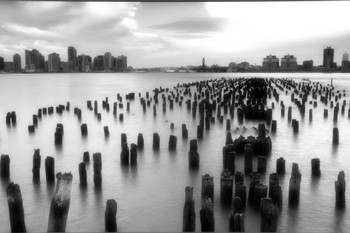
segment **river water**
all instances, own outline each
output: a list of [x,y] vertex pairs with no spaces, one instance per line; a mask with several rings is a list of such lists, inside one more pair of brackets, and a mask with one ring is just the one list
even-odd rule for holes
[[[348,232],[350,228],[349,209],[341,211],[335,209],[335,192],[334,183],[340,170],[345,170],[345,180],[349,180],[350,166],[350,130],[350,121],[347,114],[349,105],[350,74],[282,73],[267,74],[229,73],[214,74],[198,73],[127,73],[109,74],[0,74],[0,154],[10,155],[11,180],[21,186],[27,231],[46,232],[50,205],[53,189],[46,184],[44,160],[48,155],[55,158],[55,172],[71,172],[73,176],[70,207],[66,230],[76,232],[104,232],[104,213],[107,199],[115,199],[118,204],[117,219],[118,231],[136,232],[167,232],[182,231],[182,214],[184,203],[186,186],[193,186],[196,212],[196,230],[200,231],[199,211],[201,207],[201,176],[207,173],[214,177],[214,211],[216,231],[228,231],[228,220],[229,208],[220,203],[220,176],[222,169],[222,150],[226,137],[226,125],[216,121],[209,130],[204,130],[204,139],[198,142],[198,150],[200,157],[200,170],[191,172],[188,167],[189,139],[195,139],[199,118],[194,119],[186,109],[186,105],[174,104],[174,109],[170,110],[168,104],[166,114],[162,113],[161,103],[157,106],[158,114],[154,118],[152,107],[147,108],[147,113],[143,113],[138,93],[145,97],[146,90],[151,93],[155,87],[171,88],[177,84],[217,78],[256,77],[294,78],[301,82],[303,78],[321,82],[325,85],[329,84],[332,77],[335,89],[346,90],[347,104],[344,115],[339,114],[338,122],[333,124],[331,107],[319,103],[317,109],[307,103],[305,118],[302,119],[295,105],[291,103],[290,96],[280,95],[286,106],[293,106],[293,118],[299,120],[299,134],[295,136],[286,116],[282,119],[280,105],[275,103],[273,119],[277,120],[277,131],[275,135],[270,135],[272,140],[272,153],[268,158],[267,173],[261,176],[261,182],[268,185],[268,175],[275,171],[276,158],[284,157],[286,161],[286,175],[280,178],[283,195],[283,207],[278,224],[278,232]],[[138,165],[134,168],[125,168],[120,165],[121,133],[126,133],[129,147],[131,143],[137,143],[137,135],[142,132],[145,142],[144,150],[138,152]],[[289,209],[288,204],[288,187],[292,163],[298,163],[302,174],[300,203],[297,209]],[[71,111],[61,114],[43,115],[34,134],[29,134],[27,127],[32,124],[32,116],[40,108],[65,104],[68,100],[71,105]],[[0,218],[0,232],[9,232],[10,228],[6,194],[7,183],[1,180],[0,193],[0,204],[2,211]],[[259,121],[245,122],[240,126],[234,117],[231,127],[233,139],[250,135],[257,136],[252,127],[258,125]],[[94,190],[92,155],[96,152],[102,152],[102,190]],[[124,108],[118,109],[118,113],[124,113],[124,121],[120,122],[113,114],[102,109],[102,101],[108,96],[110,105],[117,100],[117,92],[123,96]],[[260,231],[260,212],[247,207],[245,219],[245,231]],[[81,189],[79,185],[79,165],[86,150],[90,152],[90,162],[87,166],[88,189]],[[42,159],[40,184],[32,184],[32,165],[33,153],[36,148],[40,149]],[[57,122],[64,125],[63,148],[54,147],[54,134]],[[317,179],[311,177],[311,159],[316,157],[321,159],[321,178]],[[86,100],[98,100],[102,121],[97,121],[93,112],[87,109]],[[8,128],[5,123],[5,116],[8,111],[17,111],[17,127]],[[178,139],[176,152],[169,153],[168,148],[169,135],[176,135]],[[160,134],[160,152],[154,152],[152,148],[152,139],[154,131]],[[332,147],[332,131],[335,126],[339,128],[340,142],[337,147]],[[136,99],[130,103],[130,113],[126,112],[125,94],[135,92]],[[89,134],[87,138],[82,138],[80,132],[81,123],[87,123]],[[187,126],[189,137],[187,141],[182,139],[181,126],[184,122]],[[80,123],[72,111],[74,107],[82,108],[82,120]],[[236,157],[236,170],[243,171],[243,157]],[[110,137],[105,140],[103,126],[109,126]],[[329,108],[329,119],[323,119],[323,108]],[[308,121],[309,108],[313,109],[313,122]],[[171,131],[169,123],[175,123],[175,128]],[[249,176],[244,178],[248,188]],[[275,100],[269,98],[268,107]],[[244,124],[247,130],[241,129]]]

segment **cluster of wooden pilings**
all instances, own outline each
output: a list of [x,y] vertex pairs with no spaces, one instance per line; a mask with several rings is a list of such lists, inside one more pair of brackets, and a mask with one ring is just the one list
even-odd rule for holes
[[[226,141],[223,150],[223,169],[220,174],[220,198],[222,205],[229,205],[231,209],[228,218],[228,231],[245,231],[245,212],[247,205],[260,211],[260,231],[277,231],[278,218],[283,202],[282,190],[279,181],[286,171],[285,159],[282,157],[276,160],[276,172],[269,174],[269,185],[260,182],[260,177],[266,175],[267,167],[267,157],[272,153],[272,142],[268,132],[277,134],[277,121],[273,119],[274,102],[267,107],[267,99],[274,99],[281,107],[281,116],[285,117],[285,109],[294,134],[299,134],[299,122],[295,116],[298,111],[303,119],[308,109],[310,124],[314,118],[313,108],[307,109],[307,103],[314,108],[330,105],[333,110],[332,120],[336,124],[339,114],[345,115],[346,100],[340,101],[346,96],[345,91],[336,90],[331,86],[324,86],[317,82],[298,82],[288,79],[237,78],[239,79],[218,79],[179,84],[173,88],[155,88],[151,94],[147,91],[144,97],[139,92],[140,106],[144,114],[152,108],[154,117],[157,117],[157,109],[161,107],[163,114],[173,110],[176,103],[179,107],[186,104],[186,109],[197,122],[196,138],[189,140],[188,164],[190,169],[200,169],[200,156],[198,152],[198,140],[204,139],[204,131],[209,131],[216,122],[223,124],[226,117]],[[48,155],[45,159],[45,172],[47,184],[56,184],[50,208],[48,231],[65,231],[70,202],[70,195],[73,176],[69,173],[55,173],[55,158]],[[215,231],[214,212],[214,178],[207,173],[202,178],[200,221],[201,221],[201,231]],[[26,231],[21,193],[18,185],[12,182],[7,187],[8,204],[12,231]],[[120,164],[127,166],[137,166],[137,152],[145,147],[143,135],[139,132],[136,143],[131,143],[129,148],[126,134],[121,133]],[[127,93],[124,98],[118,93],[116,102],[109,103],[108,96],[102,102],[102,109],[109,113],[111,108],[113,116],[123,123],[125,114],[121,111],[126,106],[126,112],[130,112],[130,102],[135,100],[135,93]],[[193,191],[193,187],[185,187],[185,204],[183,212],[183,231],[195,231],[196,219]],[[61,114],[71,111],[70,101],[65,104],[41,108],[32,116],[32,124],[28,125],[28,132],[33,135],[39,127],[44,115]],[[300,201],[300,185],[302,176],[297,163],[293,163],[289,183],[288,202],[289,206],[297,206]],[[240,125],[247,121],[259,121],[256,130],[257,135],[245,137],[241,135],[232,140],[233,120],[236,116]],[[116,215],[118,206],[114,199],[109,199],[106,204],[105,219],[105,231],[117,231]],[[345,175],[341,170],[335,183],[335,204],[337,208],[345,208]],[[94,173],[93,178],[94,188],[102,188],[102,155],[98,152],[92,155]],[[79,175],[80,187],[88,187],[86,164],[90,162],[89,151],[83,153],[83,161],[79,165]],[[36,149],[33,156],[33,182],[40,182],[41,155],[40,150]],[[10,155],[1,155],[0,166],[1,179],[10,180]],[[98,100],[87,100],[86,110],[93,113],[97,121],[103,121]],[[82,137],[88,137],[88,125],[81,122],[83,109],[74,106],[74,113],[80,125]],[[57,123],[54,135],[55,146],[63,146],[64,127],[62,123]],[[313,177],[321,177],[320,158],[313,158],[311,162],[311,173]],[[17,125],[16,111],[11,111],[6,114],[6,125],[9,127]],[[177,147],[177,135],[169,134],[168,151],[174,151]],[[152,149],[157,151],[160,147],[160,136],[156,131],[153,135]],[[280,94],[290,94],[292,106],[286,106],[280,99]],[[339,129],[334,126],[332,142],[334,146],[339,144]],[[186,140],[189,134],[186,124],[181,124],[182,138]],[[244,167],[237,167],[235,162],[236,156],[244,156]],[[107,139],[111,133],[108,126],[103,126],[104,135]],[[325,107],[323,116],[328,119],[328,111]],[[253,168],[253,160],[257,161],[257,166]],[[176,126],[171,122],[170,131]],[[244,182],[245,175],[250,180]],[[350,118],[350,107],[347,116]]]

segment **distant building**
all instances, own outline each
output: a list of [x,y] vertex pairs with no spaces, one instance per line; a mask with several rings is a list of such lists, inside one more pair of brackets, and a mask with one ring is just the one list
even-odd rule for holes
[[303,63],[302,70],[307,71],[312,71],[313,69],[313,60],[306,60],[308,61],[303,61]]
[[74,47],[70,46],[68,48],[68,67],[69,65],[68,69],[72,71],[76,70],[77,64],[78,63],[77,60],[77,51]]
[[15,54],[13,57],[14,71],[17,72],[22,72],[21,61],[21,56],[19,54]]
[[40,72],[44,70],[45,66],[45,62],[44,57],[38,50],[34,49],[32,51],[26,50],[25,51],[25,70],[28,72]]
[[262,67],[264,71],[273,71],[278,69],[279,67],[279,58],[276,57],[276,56],[269,54],[271,55],[268,55],[265,59],[264,57]]
[[3,71],[4,69],[4,58],[2,57],[0,57],[0,71]]
[[288,55],[290,54],[286,55],[282,58],[281,59],[281,70],[288,71],[296,71],[298,70],[297,59],[293,56],[295,55]]
[[83,54],[78,56],[78,63],[79,71],[82,72],[90,72],[91,70],[91,66],[92,60],[90,56]]
[[334,68],[334,49],[330,47],[328,47],[324,49],[323,58],[323,67],[326,69],[324,70],[328,70],[336,68],[335,66]]
[[48,55],[48,72],[59,72],[61,67],[61,63],[60,59],[59,54],[53,53]]
[[99,56],[94,57],[93,63],[94,69],[95,70],[102,70],[104,69],[103,64],[103,57],[105,57],[101,55]]
[[202,69],[205,69],[205,58],[203,56],[202,63]]
[[119,56],[118,55],[118,60],[120,60],[120,67],[118,64],[118,70],[119,70],[123,71],[127,69],[127,57],[123,55]]
[[14,70],[14,63],[12,62],[4,62],[4,71],[7,72],[13,72]]
[[103,58],[103,66],[105,71],[110,71],[112,68],[112,56],[110,52],[106,52]]
[[350,70],[349,67],[350,69],[349,59],[349,55],[346,53],[344,53],[342,58],[342,62],[341,71],[345,72]]

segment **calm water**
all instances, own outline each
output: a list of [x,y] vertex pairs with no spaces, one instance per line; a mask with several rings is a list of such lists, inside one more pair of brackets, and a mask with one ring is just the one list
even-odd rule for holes
[[[144,97],[147,90],[151,93],[155,87],[172,87],[178,83],[225,77],[231,78],[248,76],[271,77],[305,78],[321,82],[327,85],[332,76],[335,88],[346,90],[348,103],[350,92],[350,74],[203,74],[129,73],[125,74],[36,74],[26,75],[20,74],[0,75],[0,154],[10,154],[11,180],[21,186],[27,231],[46,232],[50,202],[53,190],[46,185],[44,162],[45,156],[53,156],[55,160],[56,172],[72,172],[73,178],[70,207],[66,231],[93,232],[104,231],[104,213],[107,200],[114,198],[118,204],[117,219],[118,231],[182,231],[182,215],[186,186],[193,186],[196,209],[196,230],[200,231],[199,211],[201,207],[201,176],[207,173],[214,177],[214,210],[216,231],[227,231],[229,209],[220,203],[220,176],[222,169],[222,148],[225,142],[226,126],[217,122],[211,125],[211,131],[204,131],[204,139],[198,143],[198,151],[200,155],[200,169],[195,172],[188,169],[189,140],[195,138],[199,119],[193,119],[183,103],[182,108],[175,104],[173,109],[163,114],[159,103],[157,118],[153,117],[152,107],[148,107],[146,115],[142,112],[138,92]],[[328,119],[323,119],[324,106],[319,103],[317,109],[307,103],[305,118],[301,119],[299,112],[290,101],[290,96],[280,95],[280,99],[293,108],[293,117],[300,122],[299,134],[295,137],[286,117],[281,118],[280,105],[276,103],[272,118],[277,120],[277,135],[271,135],[273,144],[272,153],[268,160],[267,174],[261,176],[262,183],[267,184],[269,174],[275,171],[275,160],[282,156],[286,159],[286,175],[279,180],[283,191],[283,208],[279,221],[278,232],[348,232],[350,228],[349,210],[339,211],[335,209],[335,194],[334,183],[340,170],[345,170],[345,180],[349,180],[350,156],[350,145],[347,141],[350,136],[350,121],[347,116],[348,104],[343,115],[339,114],[338,123],[333,124],[331,111]],[[92,161],[87,167],[88,187],[85,191],[80,189],[78,167],[84,152],[102,152],[102,190],[94,190]],[[120,165],[120,133],[126,133],[129,145],[137,142],[137,135],[142,132],[145,143],[144,151],[138,153],[138,164],[136,168],[125,168]],[[298,163],[302,174],[300,206],[292,210],[288,208],[288,186],[293,161]],[[37,113],[38,108],[65,104],[69,100],[72,110],[61,115],[43,115],[34,135],[28,135],[27,125],[32,124],[32,115]],[[0,186],[0,204],[2,211],[0,218],[0,232],[10,231],[6,192],[6,185],[3,181]],[[121,93],[125,105],[124,109],[118,109],[118,113],[124,113],[124,122],[120,122],[113,114],[102,109],[102,101],[108,96],[110,104],[117,101],[117,93]],[[35,148],[40,148],[42,158],[41,181],[39,185],[32,185],[32,163],[33,153]],[[246,231],[260,231],[260,213],[249,208],[246,212],[245,223]],[[243,122],[248,130],[244,132],[235,117],[231,129],[240,128],[236,133],[232,131],[233,140],[240,135],[256,135],[252,128],[257,126],[259,122]],[[63,148],[57,149],[54,144],[54,134],[57,123],[62,123],[64,128]],[[320,157],[322,175],[320,179],[311,178],[311,158]],[[92,112],[86,108],[86,100],[98,101],[102,119],[99,123]],[[8,111],[17,111],[17,128],[6,128],[5,117]],[[168,153],[168,138],[172,133],[179,138],[176,152]],[[159,132],[161,148],[156,154],[152,149],[152,137],[154,132]],[[339,128],[340,144],[335,149],[332,145],[332,130],[335,125]],[[125,94],[135,92],[137,97],[130,103],[130,112],[126,113]],[[80,136],[80,123],[88,123],[89,136],[85,139]],[[190,135],[188,140],[183,140],[181,134],[181,126],[185,122]],[[82,122],[78,121],[73,111],[74,106],[82,109]],[[236,170],[243,171],[243,160],[240,156],[236,161]],[[105,139],[103,129],[107,124],[111,133],[109,139]],[[313,108],[313,122],[309,123],[308,119],[309,108]],[[175,130],[169,129],[172,121],[175,125]],[[248,186],[249,177],[244,179]],[[272,98],[267,104],[271,107]]]

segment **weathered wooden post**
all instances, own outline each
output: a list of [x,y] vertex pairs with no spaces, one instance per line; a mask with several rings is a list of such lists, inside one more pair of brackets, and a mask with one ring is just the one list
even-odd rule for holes
[[313,118],[313,113],[312,109],[309,109],[309,121],[312,122]]
[[272,199],[274,204],[278,206],[279,210],[282,210],[283,203],[283,199],[282,190],[280,186],[278,185],[274,185],[273,184],[271,193],[270,198]]
[[196,219],[195,208],[195,202],[193,198],[193,187],[191,187],[187,186],[185,189],[185,203],[183,211],[183,232],[195,232],[195,223]]
[[338,145],[339,143],[339,131],[337,127],[333,128],[333,139],[332,142],[333,140],[333,145]]
[[56,125],[56,130],[54,136],[55,145],[62,145],[62,143],[64,131],[63,125],[59,123],[59,124]]
[[226,203],[230,203],[232,199],[233,183],[233,174],[230,172],[226,170],[223,170],[222,174],[221,172],[221,177],[220,182],[221,186],[220,188],[221,192],[220,199],[221,197],[221,202]]
[[257,172],[261,174],[267,173],[266,172],[267,162],[265,157],[263,156],[258,156],[257,159]]
[[214,232],[215,230],[215,226],[213,208],[213,203],[211,198],[206,196],[202,202],[202,208],[200,211],[201,228],[201,232]]
[[312,175],[315,176],[319,176],[321,175],[320,166],[320,160],[319,158],[315,158],[311,160]]
[[324,109],[324,115],[323,113],[325,119],[326,118],[328,117],[328,109]]
[[125,166],[129,165],[129,149],[127,143],[123,143],[122,148],[122,150],[120,156],[120,160],[122,165],[127,165]]
[[28,128],[28,132],[31,134],[35,133],[35,126],[33,125],[29,125]]
[[300,184],[302,175],[301,174],[297,163],[293,163],[292,166],[292,172],[289,184],[289,204],[292,205],[297,205],[299,204],[300,196]]
[[94,153],[93,155],[93,159],[94,165],[93,163],[94,173],[94,182],[95,188],[100,188],[102,185],[102,175],[101,170],[102,168],[101,153]]
[[249,188],[248,199],[249,203],[254,204],[255,188],[255,186],[259,184],[260,182],[260,174],[256,172],[254,172],[250,174],[250,184]]
[[283,157],[281,157],[277,159],[276,162],[276,170],[277,174],[283,175],[284,173],[285,175],[285,161]]
[[41,162],[40,149],[34,149],[33,162],[33,166],[32,170],[33,176],[33,180],[34,182],[38,182],[40,179],[40,172]]
[[346,186],[345,175],[344,171],[340,171],[338,175],[337,181],[335,181],[335,185],[336,201],[336,207],[339,208],[345,208],[346,204],[345,194]]
[[123,122],[124,118],[124,117],[123,113],[120,113],[119,116],[119,121],[122,122]]
[[244,155],[244,170],[245,174],[249,174],[252,173],[252,166],[253,152],[252,145],[250,143],[246,143],[248,144],[245,144]]
[[243,182],[239,182],[235,184],[235,192],[234,197],[239,197],[241,200],[243,207],[244,209],[246,204],[246,199],[247,193],[246,195],[247,190],[246,192],[246,187]]
[[203,127],[200,125],[198,125],[197,128],[197,139],[203,139]]
[[83,154],[83,160],[85,163],[89,163],[90,159],[89,156],[89,152],[87,151],[86,150]]
[[79,164],[79,170],[80,186],[82,187],[86,187],[87,185],[87,179],[86,166],[84,162],[83,162]]
[[0,169],[1,167],[0,174],[2,179],[9,180],[10,176],[10,160],[9,155],[7,155],[3,154],[2,156],[1,154],[0,165]]
[[191,140],[190,141],[190,150],[188,154],[189,158],[189,168],[191,168],[195,169],[199,168],[199,160],[200,162],[199,154],[197,150],[198,148],[197,144],[197,140],[195,139]]
[[231,129],[231,123],[230,119],[227,119],[226,122],[226,131],[230,131]]
[[244,183],[244,174],[242,172],[238,171],[235,173],[235,182],[236,184],[240,182]]
[[110,199],[106,201],[105,219],[105,231],[108,232],[117,232],[117,224],[116,220],[117,208],[117,203],[114,199]]
[[140,133],[138,134],[137,143],[137,148],[141,150],[144,148],[144,141],[142,133]]
[[159,148],[160,142],[160,138],[158,133],[153,133],[153,148],[154,150],[158,150]]
[[70,198],[72,182],[73,177],[71,173],[65,173],[63,174],[59,173],[55,176],[57,177],[57,182],[53,196],[51,201],[49,218],[48,225],[48,232],[65,232],[67,219],[70,205]]
[[123,144],[126,143],[127,143],[127,135],[124,133],[122,133],[121,136],[121,147],[123,147]]
[[230,213],[229,214],[229,232],[244,232],[244,208],[241,199],[238,197],[234,197],[233,200]]
[[263,198],[267,197],[268,189],[269,188],[265,185],[261,183],[255,185],[254,190],[254,203],[253,203],[255,208],[258,209],[260,208],[260,206],[262,198]]
[[104,126],[104,134],[105,138],[108,138],[110,134],[108,126]]
[[288,108],[288,122],[290,122],[292,118],[292,108],[290,105]]
[[206,174],[202,176],[202,198],[208,197],[212,199],[210,200],[213,200],[214,192],[214,184],[213,177],[212,177],[208,174]]
[[169,138],[169,144],[168,149],[171,150],[176,150],[177,141],[177,137],[174,135],[170,135]]
[[131,143],[130,154],[130,164],[133,165],[137,165],[137,151],[138,145],[137,145],[133,143]]
[[88,131],[87,124],[85,124],[85,123],[81,125],[81,135],[83,136],[87,136],[88,135]]
[[276,133],[277,127],[277,121],[276,120],[272,120],[271,131],[272,133]]
[[49,156],[47,156],[45,160],[45,168],[46,176],[46,180],[48,184],[52,184],[55,183],[55,159],[53,157]]
[[187,139],[188,137],[188,131],[186,127],[186,124],[182,124],[182,137],[183,139]]
[[273,204],[273,202],[271,198],[262,198],[261,203],[261,220],[260,231],[263,232],[276,232],[277,230],[278,215],[279,211],[277,207]]
[[272,194],[272,190],[273,186],[278,185],[279,185],[279,175],[276,173],[271,173],[269,176],[269,196],[270,198]]
[[11,182],[6,189],[7,197],[9,212],[10,224],[11,228],[11,232],[26,232],[26,228],[24,215],[23,202],[19,185],[12,182]]

